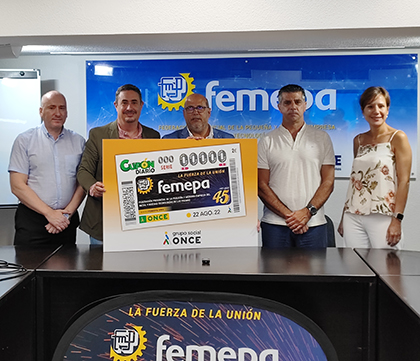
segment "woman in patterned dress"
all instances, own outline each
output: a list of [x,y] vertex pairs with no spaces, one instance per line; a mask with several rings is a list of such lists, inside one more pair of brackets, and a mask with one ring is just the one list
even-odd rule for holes
[[353,142],[354,158],[347,196],[344,206],[342,219],[338,228],[338,232],[344,239],[345,246],[355,248],[402,248],[402,221],[408,194],[412,159],[411,149],[406,135],[403,131],[392,128],[386,122],[389,113],[390,101],[389,93],[383,87],[370,87],[364,91],[360,98],[360,104],[364,117],[369,124],[370,130],[355,137]]

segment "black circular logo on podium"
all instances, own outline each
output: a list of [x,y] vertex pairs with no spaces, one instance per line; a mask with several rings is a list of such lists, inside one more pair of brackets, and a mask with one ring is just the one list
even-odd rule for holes
[[81,314],[69,327],[61,339],[54,354],[53,361],[64,360],[96,360],[131,361],[143,360],[148,361],[289,361],[299,360],[334,361],[338,360],[335,350],[326,335],[315,323],[299,312],[285,305],[266,299],[245,295],[222,293],[151,291],[117,296],[94,305]]

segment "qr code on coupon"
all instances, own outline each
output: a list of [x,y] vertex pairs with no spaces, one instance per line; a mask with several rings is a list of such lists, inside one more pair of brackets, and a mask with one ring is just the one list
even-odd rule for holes
[[[122,189],[123,210],[124,214],[124,218],[126,222],[129,221],[135,221],[136,219],[136,209],[134,191],[132,187],[132,185],[128,186],[123,186]],[[132,184],[131,181],[130,184]]]

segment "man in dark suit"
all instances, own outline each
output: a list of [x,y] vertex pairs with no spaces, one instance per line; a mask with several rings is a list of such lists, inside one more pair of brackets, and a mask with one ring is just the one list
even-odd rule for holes
[[135,85],[127,84],[118,88],[114,104],[117,111],[117,120],[104,126],[91,129],[77,174],[77,179],[79,183],[87,193],[88,196],[81,220],[80,227],[83,231],[90,235],[91,244],[101,244],[103,240],[102,198],[106,188],[102,182],[103,177],[102,166],[102,139],[160,139],[160,134],[156,131],[139,123],[139,118],[144,104],[140,90]]
[[183,113],[186,123],[186,127],[164,136],[163,139],[181,139],[192,138],[196,139],[229,138],[235,138],[232,134],[223,131],[212,127],[208,123],[211,114],[211,110],[207,98],[200,94],[196,94],[194,93],[187,97],[185,101]]

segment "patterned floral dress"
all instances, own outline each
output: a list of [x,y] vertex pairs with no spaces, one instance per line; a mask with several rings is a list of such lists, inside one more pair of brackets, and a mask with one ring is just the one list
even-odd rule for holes
[[359,215],[367,215],[373,213],[377,213],[392,216],[395,210],[396,179],[395,162],[395,155],[391,148],[391,140],[398,131],[395,131],[388,142],[374,145],[359,145],[356,156],[353,162],[348,191],[346,201],[344,207],[344,211]]

